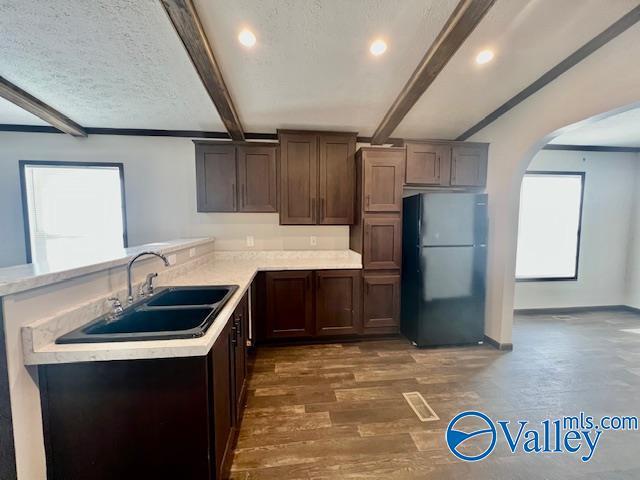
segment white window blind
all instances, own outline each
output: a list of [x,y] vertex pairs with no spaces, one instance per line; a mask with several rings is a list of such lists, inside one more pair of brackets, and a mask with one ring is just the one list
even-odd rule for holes
[[33,263],[46,265],[50,268],[68,265],[70,261],[115,255],[124,247],[124,221],[122,187],[119,166],[58,165],[50,164],[32,164],[26,163],[24,167],[25,190],[27,202],[31,259]]
[[516,278],[520,280],[542,280],[575,279],[577,275],[583,180],[583,175],[579,173],[528,173],[524,176],[521,189],[516,270]]

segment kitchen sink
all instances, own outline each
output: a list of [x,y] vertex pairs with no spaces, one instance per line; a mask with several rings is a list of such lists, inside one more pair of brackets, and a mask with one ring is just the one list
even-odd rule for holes
[[229,287],[217,287],[215,288],[203,287],[197,288],[170,288],[154,296],[146,305],[149,306],[185,306],[208,305],[216,304],[222,300],[228,292]]
[[114,318],[110,315],[105,315],[86,325],[64,335],[55,340],[57,344],[78,343],[94,343],[174,339],[196,338],[204,335],[226,303],[239,286],[230,286],[194,287],[171,287],[159,291],[156,295],[142,299],[128,307],[120,314]]

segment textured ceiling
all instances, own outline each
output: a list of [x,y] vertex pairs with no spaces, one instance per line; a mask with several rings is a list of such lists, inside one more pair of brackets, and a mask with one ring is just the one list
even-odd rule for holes
[[593,122],[589,122],[584,125],[572,130],[557,137],[550,143],[558,144],[579,145],[611,146],[630,147],[640,147],[640,108],[635,108],[618,114],[613,115],[598,121]]
[[[358,131],[362,135],[371,135],[459,0],[194,0],[246,131],[274,132],[276,128],[314,128]],[[0,75],[87,127],[209,130],[225,130],[159,0],[0,0]],[[455,138],[639,3],[636,0],[499,0],[392,135],[408,138]],[[42,121],[0,99],[0,123],[43,125]],[[244,49],[236,39],[243,26],[254,30],[258,44],[251,50]],[[367,51],[372,39],[383,37],[390,46],[385,54],[375,58]],[[475,54],[484,47],[496,50],[495,61],[480,67],[474,63]]]
[[[234,0],[196,0],[196,6],[214,49],[246,130],[271,132],[278,128],[314,128],[354,130],[363,135],[371,134],[448,18],[458,0]],[[257,44],[252,50],[245,50],[237,41],[237,34],[245,26],[256,32]],[[386,38],[388,51],[380,57],[373,57],[368,50],[370,42],[378,37]]]
[[[222,123],[158,0],[0,0],[0,75],[58,110],[83,126],[130,128],[223,130]],[[13,114],[0,104],[0,119]],[[27,118],[24,122],[35,124]],[[15,123],[23,123],[16,117]]]
[[[637,5],[638,0],[497,0],[491,10],[395,131],[394,136],[409,138],[455,138],[535,80],[547,70],[552,67]],[[494,61],[481,66],[474,63],[475,55],[484,48],[492,48],[496,55]]]

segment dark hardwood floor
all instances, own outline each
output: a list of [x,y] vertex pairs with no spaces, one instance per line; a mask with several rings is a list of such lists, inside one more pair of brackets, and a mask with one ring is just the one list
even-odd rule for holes
[[[569,315],[521,315],[516,318],[513,352],[500,352],[489,346],[418,350],[403,340],[391,340],[327,345],[259,348],[255,355],[245,414],[231,471],[232,479],[335,479],[358,478],[417,479],[640,479],[640,432],[605,432],[591,461],[583,464],[576,455],[564,454],[511,454],[502,438],[492,455],[481,461],[469,464],[456,459],[446,447],[444,432],[451,418],[464,409],[478,409],[495,419],[528,420],[532,422],[586,412],[597,417],[605,414],[640,415],[640,335],[621,331],[640,327],[640,315],[629,312],[598,312]],[[401,393],[420,392],[441,420],[422,423],[409,406]]]

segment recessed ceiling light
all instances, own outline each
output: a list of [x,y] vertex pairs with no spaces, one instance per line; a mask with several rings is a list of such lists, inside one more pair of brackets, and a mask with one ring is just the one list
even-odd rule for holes
[[387,45],[385,41],[381,39],[378,39],[371,43],[370,48],[370,52],[375,56],[379,56],[383,54],[386,50],[387,49]]
[[254,33],[247,29],[244,29],[239,33],[238,38],[239,42],[244,46],[250,48],[254,46],[256,42],[256,37]]
[[494,52],[491,50],[486,49],[480,52],[476,57],[476,63],[479,64],[485,64],[491,61],[494,57]]

